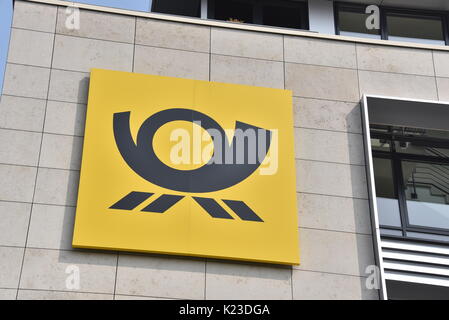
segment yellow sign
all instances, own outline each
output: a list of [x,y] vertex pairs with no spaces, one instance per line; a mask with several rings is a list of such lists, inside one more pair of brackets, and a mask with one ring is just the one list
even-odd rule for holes
[[298,234],[291,91],[284,90],[93,69],[91,75],[81,174],[72,247],[157,253],[287,264],[299,264]]

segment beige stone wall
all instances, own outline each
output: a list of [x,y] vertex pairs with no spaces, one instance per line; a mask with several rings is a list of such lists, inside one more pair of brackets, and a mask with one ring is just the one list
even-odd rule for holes
[[[374,263],[359,102],[363,93],[449,101],[449,53],[426,50],[389,47],[233,30],[81,10],[81,29],[73,32],[65,28],[65,8],[39,4],[16,1],[11,42],[0,110],[0,272],[0,298],[39,299],[81,298],[94,299],[160,298],[179,299],[378,299],[378,292],[365,287],[365,267]],[[78,182],[89,77],[91,67],[269,87],[291,89],[294,95],[297,180],[301,256],[302,264],[295,268],[213,260],[71,249],[71,241]],[[69,264],[79,266],[81,273],[81,289],[72,291],[66,288],[66,268]]]

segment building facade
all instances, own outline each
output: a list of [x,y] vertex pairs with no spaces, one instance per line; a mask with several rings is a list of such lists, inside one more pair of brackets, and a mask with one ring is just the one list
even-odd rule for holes
[[[405,232],[390,238],[380,228],[376,189],[382,188],[377,180],[371,152],[373,138],[382,145],[397,138],[388,131],[373,133],[374,125],[394,125],[400,127],[423,127],[418,120],[426,115],[422,105],[413,122],[403,124],[375,116],[380,96],[399,101],[435,103],[449,100],[449,49],[445,45],[448,30],[442,29],[442,40],[434,29],[423,35],[397,35],[382,22],[379,31],[362,34],[347,20],[348,25],[336,23],[338,4],[328,1],[299,2],[307,11],[300,23],[284,26],[268,14],[250,24],[243,15],[231,17],[239,21],[223,21],[232,16],[218,10],[220,1],[202,2],[198,12],[187,15],[170,15],[97,6],[63,1],[18,1],[14,2],[13,16],[0,109],[0,297],[6,299],[349,299],[386,299],[390,285],[392,298],[400,298],[405,285],[425,286],[431,294],[438,289],[444,297],[448,285],[449,248],[443,239],[407,239]],[[284,266],[213,259],[79,249],[71,248],[81,161],[90,72],[91,68],[98,68],[139,73],[291,90],[293,95],[296,179],[301,265]],[[73,266],[79,270],[79,286],[72,286]],[[424,8],[418,3],[410,6],[426,13],[431,9],[443,12],[445,8]],[[72,27],[77,24],[74,8],[79,8],[79,27]],[[396,108],[396,102],[383,109],[385,113]],[[445,188],[441,187],[439,197],[446,198]],[[394,5],[401,7],[402,1],[389,1]],[[421,252],[421,257],[409,257],[412,253]],[[444,129],[427,123],[433,129]]]

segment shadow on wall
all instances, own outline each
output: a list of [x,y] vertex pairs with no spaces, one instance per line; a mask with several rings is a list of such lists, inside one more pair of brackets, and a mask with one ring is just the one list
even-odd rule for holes
[[[374,254],[374,242],[372,236],[372,225],[370,208],[369,203],[363,211],[364,212],[359,212],[354,215],[354,221],[356,228],[356,233],[360,232],[364,234],[356,234],[357,257],[368,257],[369,261],[362,261],[359,266],[360,268],[360,273],[362,277],[361,281],[362,283],[361,288],[362,290],[361,297],[369,298],[376,297],[380,298],[380,291],[377,289],[375,294],[371,296],[371,291],[374,289],[367,288],[367,278],[371,276],[372,269],[368,267],[376,264]],[[363,129],[362,107],[360,102],[347,116],[347,122],[350,118],[355,119],[359,119],[363,143],[363,150],[359,151],[363,153],[363,161],[364,165],[360,167],[364,170],[356,172],[351,167],[351,180],[353,188],[363,188],[363,193],[367,196],[363,197],[368,199],[368,182],[366,169],[365,146],[363,135]],[[366,234],[366,226],[362,226],[369,220],[369,234]],[[354,153],[350,153],[350,157],[354,157]],[[359,214],[367,215],[370,217],[362,216]],[[363,290],[365,287],[366,291]]]
[[[346,120],[348,131],[362,133],[362,139],[363,141],[362,121],[361,104],[359,103],[346,115]],[[355,232],[358,233],[366,234],[367,232],[371,233],[371,225],[366,226],[366,221],[370,221],[370,215],[369,206],[364,208],[363,212],[356,210],[354,217]],[[363,193],[367,196],[363,198],[368,198],[367,180],[365,171],[361,173],[363,175],[357,174],[351,169],[351,180],[353,188],[359,188],[359,186],[364,189]],[[350,163],[357,163],[360,161],[359,154],[362,154],[361,158],[365,164],[366,162],[364,149],[356,152],[350,152],[349,157]],[[349,143],[351,143],[351,139],[350,139],[352,135],[348,132],[347,134]],[[354,208],[358,207],[354,203]],[[353,123],[357,121],[357,125]],[[363,148],[364,148],[364,143],[362,144]],[[351,147],[349,145],[349,150]],[[355,127],[354,129],[351,127]]]
[[[61,236],[61,244],[70,244],[70,248],[72,243],[76,206],[76,202],[78,194],[79,182],[79,173],[75,171],[70,171],[66,188],[66,193],[65,198],[67,199],[74,198],[75,208],[71,207],[66,207],[64,213],[63,228]],[[79,165],[82,154],[84,138],[82,140],[81,146],[77,146],[76,144],[72,144],[70,167],[75,167],[78,163]],[[90,77],[85,77],[79,82],[78,91],[78,101],[85,101],[88,95]],[[85,123],[87,113],[80,113],[78,112],[74,120],[77,123]],[[61,261],[59,262],[69,263],[69,261]],[[70,261],[70,263],[77,263],[74,261]],[[91,252],[91,250],[87,251]],[[81,250],[86,251],[88,250]]]
[[90,79],[90,77],[86,76],[88,77],[83,78],[79,83],[78,95],[77,97],[79,102],[87,104],[88,94]]

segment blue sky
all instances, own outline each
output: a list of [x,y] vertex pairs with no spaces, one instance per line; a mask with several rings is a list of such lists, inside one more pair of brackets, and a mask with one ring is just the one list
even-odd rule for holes
[[140,11],[149,11],[150,4],[151,0],[74,0],[75,2],[91,4],[125,9]]
[[[4,72],[6,62],[9,39],[12,14],[12,0],[0,0],[0,93],[2,92]],[[75,2],[91,4],[131,10],[142,11],[149,11],[151,0],[75,0]]]
[[1,93],[3,82],[4,71],[6,63],[7,50],[9,42],[10,27],[11,23],[12,15],[12,0],[0,0],[0,93]]

